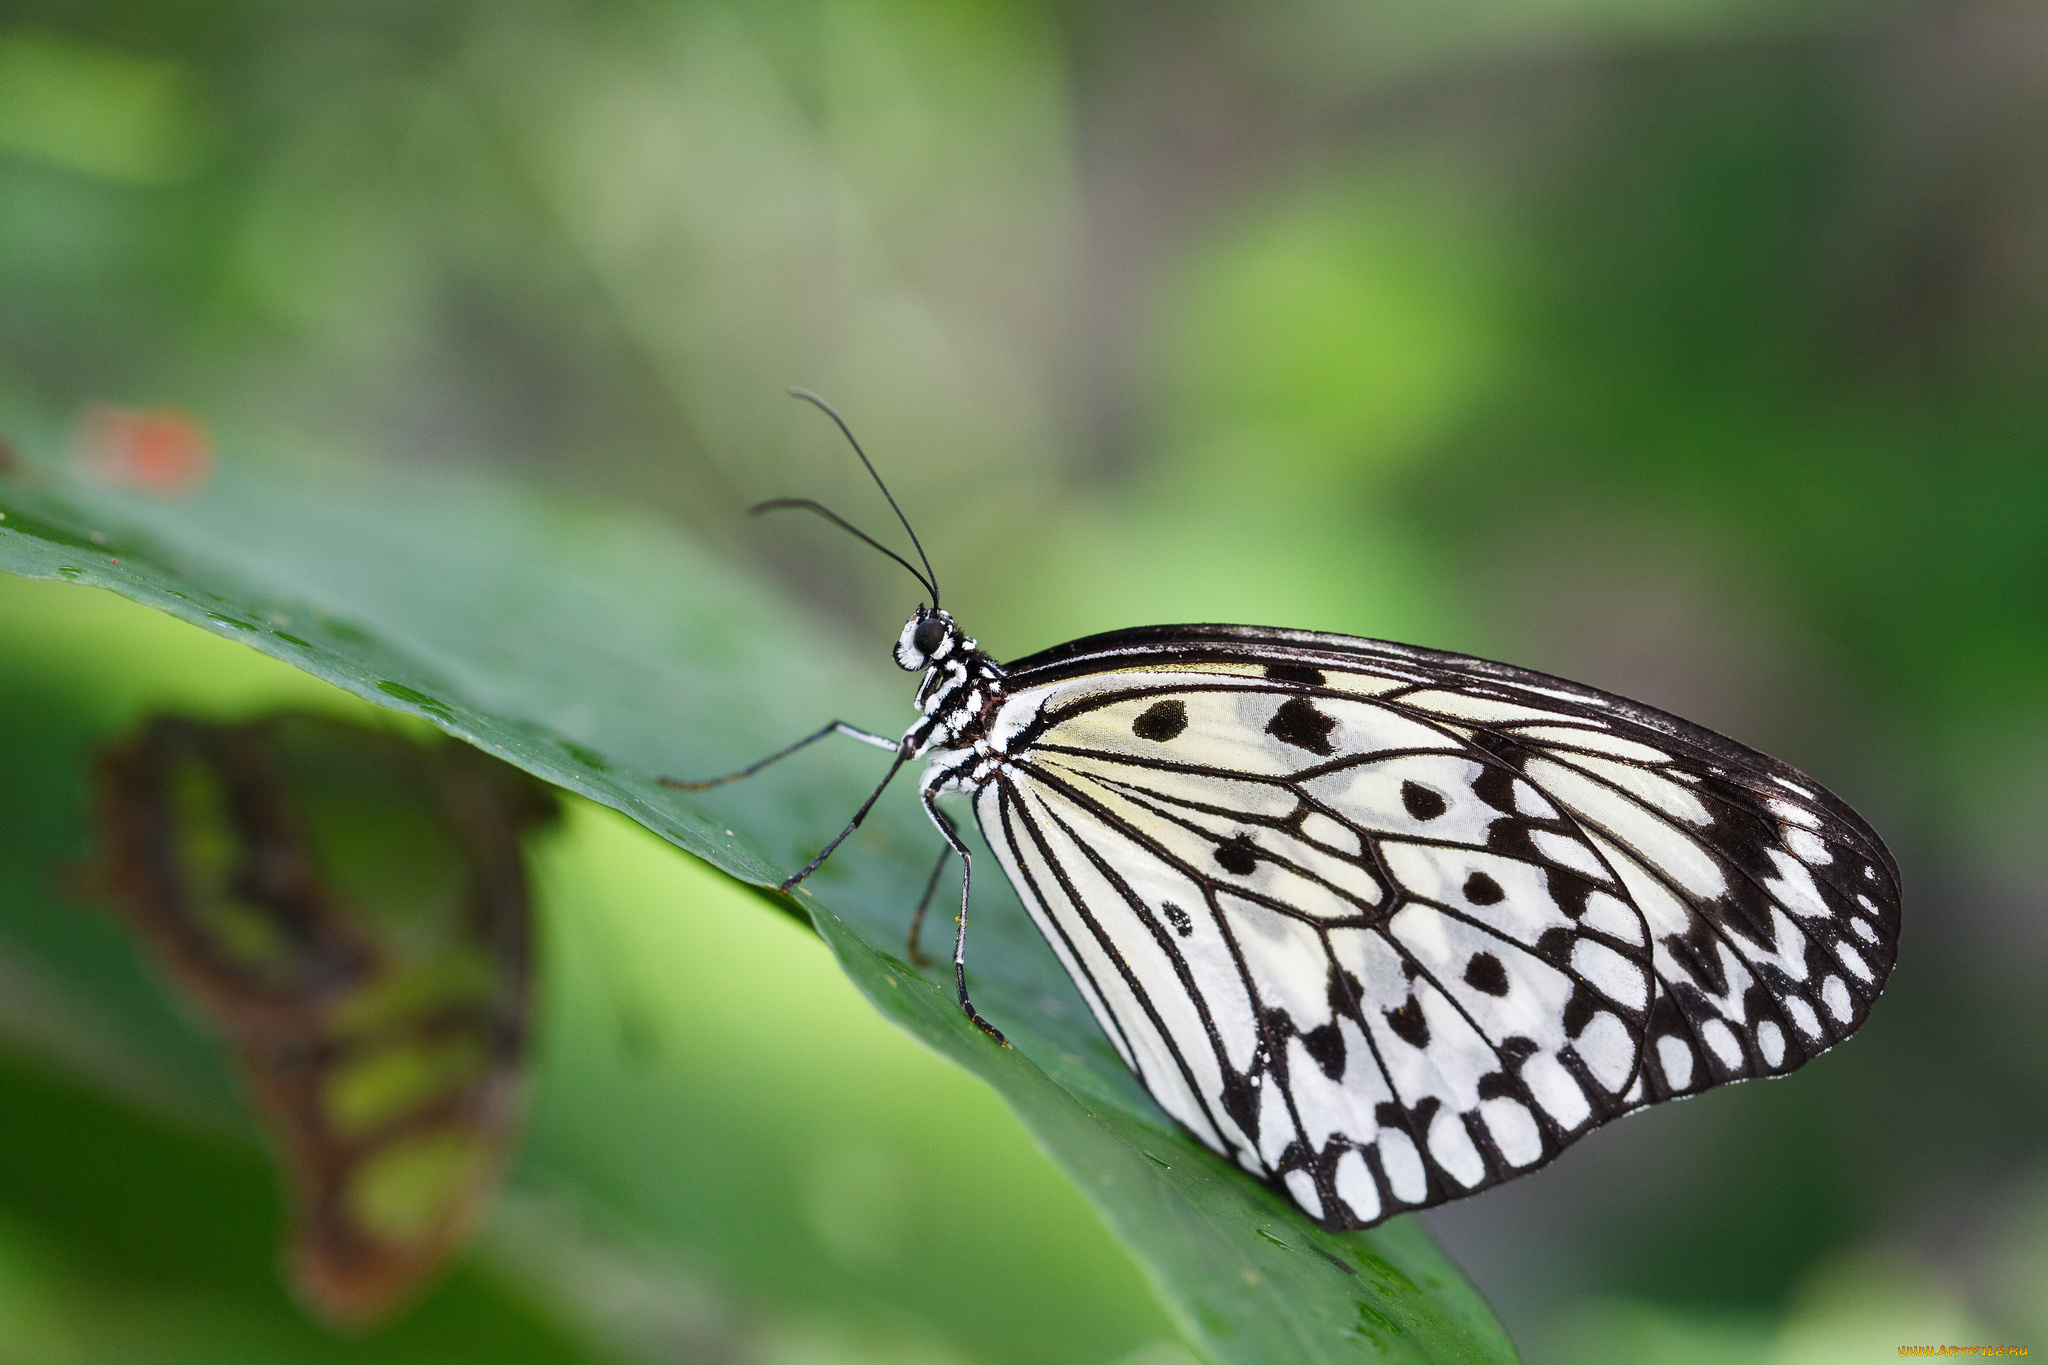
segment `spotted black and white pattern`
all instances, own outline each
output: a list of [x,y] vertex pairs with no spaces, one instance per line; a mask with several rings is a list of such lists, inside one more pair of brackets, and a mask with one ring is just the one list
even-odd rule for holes
[[1117,1050],[1163,1107],[1209,1147],[1284,1188],[1309,1215],[1334,1228],[1359,1227],[1473,1192],[1538,1167],[1593,1127],[1640,1106],[1748,1077],[1788,1073],[1859,1027],[1892,968],[1899,929],[1898,871],[1880,840],[1848,806],[1787,765],[1663,712],[1545,675],[1462,656],[1343,636],[1217,625],[1144,628],[1080,640],[1002,667],[940,610],[919,607],[894,646],[898,665],[921,674],[918,721],[898,740],[837,721],[734,774],[670,786],[699,791],[744,778],[834,732],[895,752],[888,774],[841,834],[781,888],[803,881],[852,832],[904,764],[923,758],[922,803],[965,868],[952,962],[962,1009],[995,1041],[1003,1035],[971,1005],[964,963],[972,858],[936,798],[964,793],[997,859]]
[[1899,925],[1898,873],[1881,841],[1848,807],[1789,766],[1651,708],[1523,669],[1352,637],[1226,626],[1157,627],[1092,637],[1001,668],[943,614],[921,611],[905,626],[896,661],[924,673],[920,722],[900,742],[901,757],[926,757],[925,804],[957,847],[932,797],[964,791],[999,862],[1119,1052],[1165,1109],[1209,1147],[1284,1188],[1312,1216],[1332,1227],[1359,1227],[1476,1191],[1540,1166],[1592,1127],[1637,1107],[1738,1079],[1787,1073],[1855,1031],[1891,970]]

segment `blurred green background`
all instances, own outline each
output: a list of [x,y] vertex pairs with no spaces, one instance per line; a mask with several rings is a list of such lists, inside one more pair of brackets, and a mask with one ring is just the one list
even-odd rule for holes
[[[818,605],[822,627],[881,650],[917,594],[891,565],[813,524],[746,521],[757,498],[811,495],[878,529],[884,515],[830,428],[781,393],[803,383],[839,402],[918,523],[956,612],[998,658],[1129,623],[1225,619],[1357,632],[1504,658],[1647,699],[1791,760],[1856,804],[1893,846],[1908,886],[1901,964],[1864,1033],[1794,1078],[1711,1094],[1596,1133],[1542,1173],[1427,1218],[1535,1362],[1862,1361],[1910,1344],[2048,1343],[2048,453],[2048,12],[2033,4],[1604,0],[1440,3],[541,3],[11,2],[0,13],[0,411],[64,423],[93,401],[189,409],[229,460],[459,464],[651,508]],[[583,806],[535,853],[547,906],[541,1078],[516,1186],[469,1264],[396,1327],[350,1342],[305,1327],[275,1282],[273,1185],[207,1057],[166,1078],[0,953],[0,1360],[1186,1361],[1137,1272],[989,1094],[882,1025],[801,931],[617,819]],[[1,583],[0,871],[11,905],[70,915],[27,853],[68,837],[85,800],[79,755],[153,706],[231,717],[280,702],[350,709],[332,689],[108,597]]]

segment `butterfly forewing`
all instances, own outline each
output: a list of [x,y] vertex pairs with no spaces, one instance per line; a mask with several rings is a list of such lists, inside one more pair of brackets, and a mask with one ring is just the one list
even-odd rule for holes
[[1342,637],[1224,627],[1172,627],[1086,639],[1016,665],[992,734],[1009,759],[976,793],[976,816],[1007,873],[1115,1045],[1165,1109],[1211,1147],[1284,1186],[1316,1218],[1353,1227],[1461,1195],[1540,1165],[1589,1128],[1630,1108],[1735,1078],[1787,1071],[1854,1030],[1889,970],[1897,928],[1896,873],[1877,840],[1847,808],[1786,766],[1648,708],[1502,665]]

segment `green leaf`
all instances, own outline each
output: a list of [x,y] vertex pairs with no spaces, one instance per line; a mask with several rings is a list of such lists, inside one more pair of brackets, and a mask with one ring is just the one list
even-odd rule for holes
[[[541,935],[534,1110],[510,1184],[467,1266],[520,1288],[527,1311],[544,1311],[603,1360],[663,1358],[684,1328],[714,1356],[1035,1365],[1144,1356],[1171,1365],[1174,1329],[1131,1258],[991,1089],[896,1029],[857,992],[800,910],[726,876],[616,813],[577,796],[566,803],[567,821],[529,844]],[[116,914],[87,897],[73,872],[90,858],[85,780],[95,753],[163,707],[237,722],[289,707],[408,733],[432,728],[361,700],[295,668],[112,594],[0,575],[0,711],[0,999],[0,1053],[20,1053],[126,1103],[132,1123],[202,1128],[258,1163],[257,1135],[221,1051],[152,980]],[[100,1207],[175,1272],[171,1300],[210,1293],[166,1223],[133,1208],[137,1184],[62,1137],[63,1118],[0,1076],[0,1110],[22,1106],[58,1129],[40,1145],[0,1138],[17,1179],[0,1188],[0,1222],[15,1215],[119,1301],[140,1291],[78,1240],[83,1206]],[[212,1226],[260,1227],[245,1306],[261,1315],[295,1317],[278,1264],[276,1202],[222,1199]],[[368,1360],[462,1297],[457,1277],[362,1346]],[[497,1360],[483,1328],[458,1351],[443,1344],[436,1361]],[[13,1336],[0,1303],[0,1358],[41,1356]],[[78,1364],[138,1357],[110,1348]],[[96,1315],[99,1296],[64,1313]]]
[[[908,714],[909,679],[885,666],[885,642],[858,659],[778,597],[651,520],[465,479],[357,474],[292,477],[229,470],[194,497],[170,503],[78,484],[34,468],[0,487],[0,570],[106,588],[288,662],[372,702],[418,716],[538,775],[616,809],[745,883],[770,885],[809,859],[855,807],[886,765],[870,748],[824,743],[752,780],[695,796],[661,787],[656,778],[727,772],[836,717],[881,730]],[[1357,1235],[1322,1232],[1280,1195],[1209,1154],[1161,1113],[1122,1065],[1000,876],[979,877],[969,945],[976,1003],[1016,1044],[997,1049],[957,1011],[946,969],[910,967],[903,942],[909,912],[937,847],[904,782],[797,898],[850,977],[886,1016],[995,1087],[1141,1262],[1188,1339],[1217,1361],[1502,1361],[1516,1357],[1490,1312],[1410,1219]]]

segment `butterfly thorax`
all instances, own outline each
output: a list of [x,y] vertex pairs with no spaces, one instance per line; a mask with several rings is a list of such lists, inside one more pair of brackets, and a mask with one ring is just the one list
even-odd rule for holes
[[1005,673],[944,611],[921,608],[905,625],[894,652],[895,662],[909,671],[924,671],[915,702],[924,716],[904,737],[905,751],[914,757],[930,749],[986,751],[992,722],[1005,696]]

